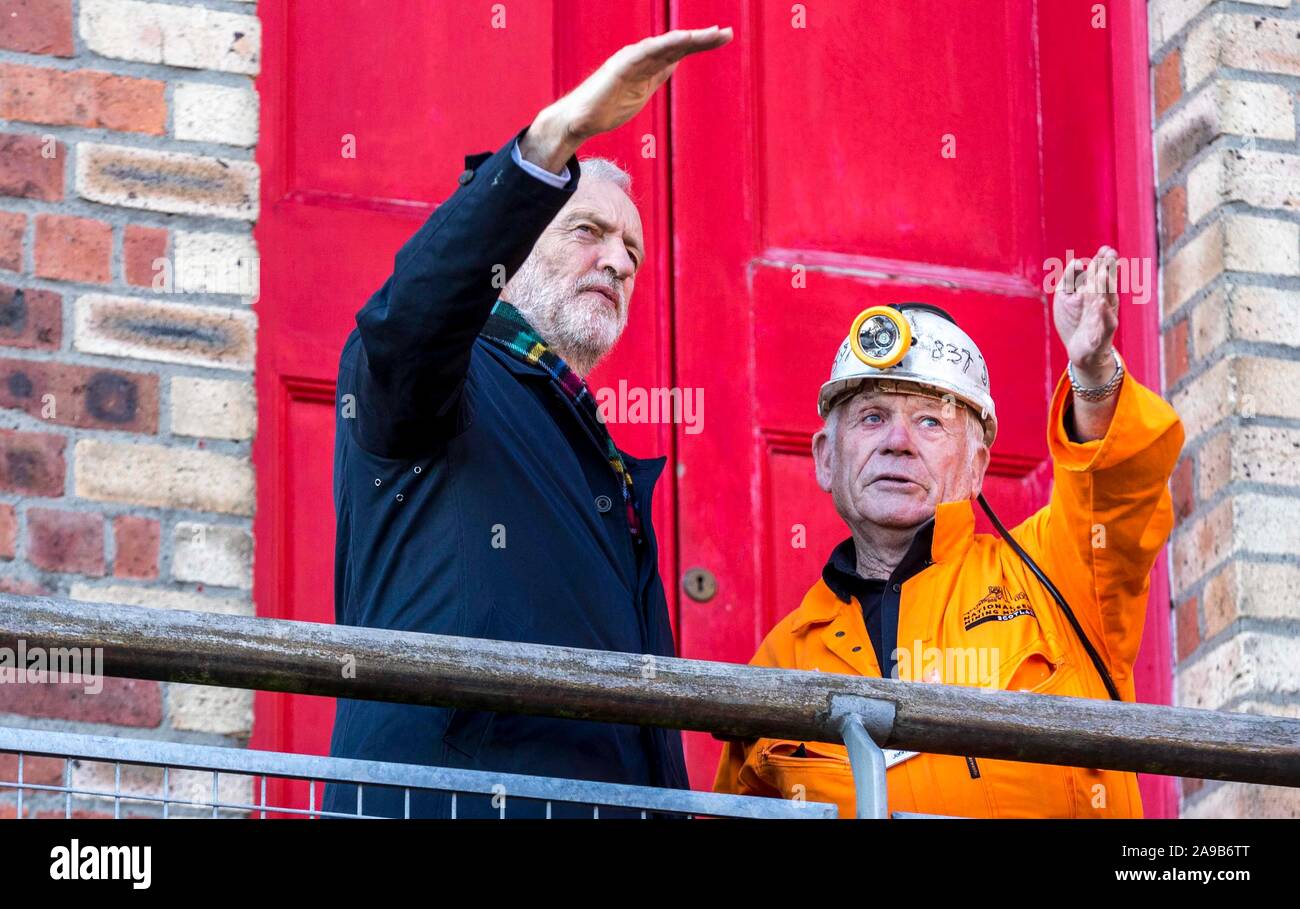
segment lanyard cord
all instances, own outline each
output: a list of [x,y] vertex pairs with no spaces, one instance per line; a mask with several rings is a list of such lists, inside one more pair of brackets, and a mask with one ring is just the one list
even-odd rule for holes
[[1030,569],[1064,612],[1069,622],[1082,643],[1112,699],[1118,701],[1122,699],[1107,669],[1065,599],[1056,587],[1029,555],[1013,538],[995,514],[981,492],[976,499],[999,533]]

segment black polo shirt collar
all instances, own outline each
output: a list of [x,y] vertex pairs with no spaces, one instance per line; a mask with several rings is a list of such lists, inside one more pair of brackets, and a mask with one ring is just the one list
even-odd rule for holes
[[857,571],[856,547],[852,535],[835,548],[823,569],[822,577],[825,583],[842,602],[849,603],[855,596],[863,612],[863,619],[884,678],[896,678],[897,660],[893,657],[896,651],[902,584],[933,563],[932,552],[935,520],[932,518],[919,528],[903,558],[887,580],[861,578]]
[[[865,580],[857,572],[857,560],[854,539],[850,536],[835,547],[822,571],[823,580],[835,595],[844,603],[848,603]],[[907,552],[888,580],[887,585],[901,584],[933,563],[932,554],[934,519],[933,517],[918,529]]]

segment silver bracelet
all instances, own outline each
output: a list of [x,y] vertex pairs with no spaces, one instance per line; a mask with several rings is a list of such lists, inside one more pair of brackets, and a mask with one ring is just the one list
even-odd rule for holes
[[1111,351],[1116,363],[1116,371],[1110,380],[1104,385],[1095,387],[1085,387],[1079,383],[1074,373],[1072,363],[1067,363],[1067,369],[1073,392],[1078,395],[1081,399],[1089,401],[1099,401],[1104,400],[1114,394],[1120,386],[1125,372],[1122,361],[1117,351],[1112,347]]

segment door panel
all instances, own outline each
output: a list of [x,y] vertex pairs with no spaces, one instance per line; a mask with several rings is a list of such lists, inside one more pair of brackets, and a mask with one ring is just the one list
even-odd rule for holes
[[[530,121],[535,113],[601,63],[610,49],[664,28],[663,11],[648,0],[621,4],[619,17],[601,16],[601,0],[565,0],[505,5],[504,20],[494,18],[493,3],[470,12],[460,4],[359,0],[322,6],[293,0],[262,0],[265,64],[259,80],[262,131],[257,156],[263,171],[262,213],[254,234],[265,261],[258,311],[260,332],[257,371],[259,430],[253,450],[257,476],[255,600],[261,616],[332,623],[334,519],[331,487],[335,381],[339,352],[361,306],[390,273],[395,253],[442,199],[453,193],[466,154],[495,150]],[[661,98],[624,129],[585,148],[583,154],[612,156],[631,172],[650,250],[639,277],[626,337],[590,383],[652,388],[671,384],[671,310],[667,302],[667,102]],[[259,692],[251,745],[255,748],[326,754],[333,722],[333,699]],[[610,427],[618,443],[638,457],[672,453],[672,426],[631,423]],[[674,577],[675,539],[671,465],[654,503],[665,577]],[[268,802],[306,809],[312,796],[307,784],[268,781]]]
[[[853,316],[869,305],[908,300],[937,304],[953,314],[985,354],[1001,424],[984,490],[1004,523],[1015,524],[1043,505],[1051,489],[1045,439],[1047,403],[1066,359],[1052,328],[1044,282],[1049,257],[1125,243],[1121,255],[1151,256],[1150,239],[1119,214],[1116,198],[1132,199],[1142,180],[1119,181],[1116,154],[1121,135],[1113,111],[1145,103],[1112,98],[1112,53],[1134,43],[1136,14],[1126,2],[1105,5],[1114,22],[1096,19],[1097,5],[1083,2],[920,0],[903,4],[808,4],[802,29],[790,4],[766,0],[677,0],[675,21],[687,26],[718,21],[737,26],[736,45],[678,72],[673,97],[674,298],[679,384],[702,387],[711,407],[705,433],[678,436],[681,565],[713,570],[719,591],[709,602],[681,601],[680,637],[683,656],[747,662],[770,627],[799,604],[834,545],[849,534],[814,479],[809,440],[822,423],[816,413],[816,394]],[[1147,356],[1155,319],[1150,310],[1125,305],[1119,347],[1133,358]],[[695,786],[710,784],[720,746],[707,735],[688,735],[688,761]],[[1162,700],[1158,663],[1151,662],[1139,682],[1139,697]],[[1167,636],[1167,611],[1152,607],[1146,640]],[[1145,97],[1145,78],[1123,83],[1123,90]],[[1137,372],[1143,382],[1156,383],[1155,371]],[[980,513],[978,531],[992,530]]]
[[[752,56],[758,227],[764,246],[955,264],[999,272],[1016,267],[1027,242],[1032,244],[1038,204],[1036,186],[1015,178],[1033,165],[1036,149],[1032,80],[1026,78],[1032,51],[1029,31],[1017,24],[1027,18],[1028,0],[984,4],[958,1],[949,3],[878,3],[866,8],[857,3],[810,4],[808,28],[793,28],[790,3],[753,3],[743,37]],[[870,131],[870,123],[888,124],[888,129]]]

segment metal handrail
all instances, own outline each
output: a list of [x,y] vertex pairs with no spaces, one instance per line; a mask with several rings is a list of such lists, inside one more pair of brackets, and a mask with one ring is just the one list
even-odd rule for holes
[[1300,787],[1300,719],[1015,692],[987,692],[971,688],[522,643],[0,594],[0,647],[100,648],[108,676],[542,715],[713,732],[726,737],[840,741],[846,711],[866,718],[865,729],[877,745],[926,752]]

